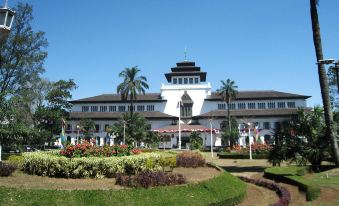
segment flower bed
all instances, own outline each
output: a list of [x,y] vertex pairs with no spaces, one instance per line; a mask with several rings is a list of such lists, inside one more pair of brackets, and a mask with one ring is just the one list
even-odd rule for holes
[[140,154],[142,150],[134,148],[130,145],[116,145],[110,146],[106,145],[103,147],[99,147],[96,145],[85,141],[85,142],[81,144],[71,145],[68,146],[64,149],[60,151],[60,155],[70,158],[79,157],[101,157],[122,156],[128,156],[132,154]]
[[186,151],[188,152],[183,152],[178,154],[177,157],[176,161],[176,165],[180,167],[194,167],[204,166],[205,164],[205,160],[201,154],[197,152],[196,152]]
[[22,170],[26,173],[52,177],[80,178],[91,177],[101,178],[102,177],[114,177],[116,173],[133,174],[142,171],[158,171],[162,169],[160,161],[162,157],[160,154],[152,153],[148,153],[130,156],[115,157],[117,156],[109,157],[92,157],[70,158],[58,155],[58,152],[52,151],[54,152],[39,152],[23,153]]

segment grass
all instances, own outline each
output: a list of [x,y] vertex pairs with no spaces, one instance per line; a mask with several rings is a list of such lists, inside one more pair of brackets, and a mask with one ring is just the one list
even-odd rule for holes
[[14,206],[17,205],[88,205],[208,205],[212,204],[217,205],[234,205],[239,202],[244,198],[246,190],[246,185],[239,179],[226,172],[210,180],[195,184],[191,184],[180,186],[159,187],[148,189],[144,189],[110,190],[45,190],[23,189],[0,187],[0,201],[2,205]]
[[[248,152],[248,154],[244,154],[225,152],[221,152],[217,154],[220,159],[249,159],[250,156]],[[252,156],[253,159],[266,159],[268,158],[268,154],[259,154],[253,153]]]
[[[309,174],[305,175],[306,167],[273,167],[265,169],[265,176],[270,178],[277,179],[281,181],[289,183],[298,185],[300,189],[306,191],[306,200],[311,201],[315,200],[321,195],[321,191],[327,192],[327,188],[337,191],[339,194],[339,170],[337,169],[332,170],[319,173]],[[335,201],[339,201],[339,198],[337,198],[338,194],[331,198]],[[325,198],[328,199],[330,198]]]

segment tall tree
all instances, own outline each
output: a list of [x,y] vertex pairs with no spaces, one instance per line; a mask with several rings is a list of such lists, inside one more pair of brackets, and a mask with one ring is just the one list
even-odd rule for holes
[[45,37],[45,33],[40,31],[36,32],[32,29],[31,23],[33,19],[32,10],[32,6],[25,4],[19,3],[14,9],[16,12],[12,29],[7,39],[0,43],[0,96],[4,96],[13,95],[21,87],[31,83],[44,71],[43,65],[44,61],[47,56],[47,51],[44,50],[48,44]]
[[144,76],[138,76],[139,71],[141,70],[137,68],[137,66],[130,68],[125,68],[118,76],[124,78],[123,82],[118,85],[117,89],[117,93],[121,95],[123,100],[127,100],[129,96],[130,104],[130,112],[132,118],[133,112],[133,103],[137,98],[137,94],[141,94],[139,93],[145,94],[145,90],[149,88],[148,84],[147,83],[147,78]]
[[227,106],[227,118],[229,133],[230,134],[232,133],[232,129],[230,113],[230,103],[235,99],[238,92],[238,90],[237,92],[238,87],[233,80],[228,79],[225,81],[221,80],[222,85],[221,86],[217,91],[218,95],[222,96],[222,99],[226,102]]
[[[321,92],[323,103],[325,120],[326,124],[326,135],[329,139],[331,143],[332,149],[332,155],[336,164],[339,165],[339,152],[337,143],[336,132],[334,127],[333,116],[331,108],[331,104],[329,94],[328,78],[327,77],[324,65],[322,64],[318,64],[318,72]],[[321,36],[317,8],[319,0],[310,0],[310,9],[312,25],[313,36],[313,40],[316,54],[317,62],[324,59],[322,48]]]

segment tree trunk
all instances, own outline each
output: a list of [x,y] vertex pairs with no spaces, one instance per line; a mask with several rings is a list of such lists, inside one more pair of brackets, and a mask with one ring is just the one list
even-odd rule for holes
[[228,142],[230,147],[231,145],[232,147],[231,142],[231,122],[230,118],[231,120],[230,115],[230,110],[229,106],[230,102],[228,99],[227,106],[228,120],[229,133],[228,138],[229,142]]
[[[318,64],[318,72],[321,92],[323,103],[325,120],[326,124],[326,129],[327,137],[330,139],[331,143],[332,155],[336,165],[339,165],[339,155],[338,146],[336,141],[336,137],[335,130],[333,122],[333,117],[330,102],[329,91],[328,80],[324,65],[322,64]],[[321,41],[320,27],[318,19],[317,6],[317,0],[310,0],[310,8],[312,24],[313,38],[314,45],[316,53],[317,61],[323,60],[322,44]]]
[[131,94],[130,96],[130,118],[132,118],[133,114],[133,98]]

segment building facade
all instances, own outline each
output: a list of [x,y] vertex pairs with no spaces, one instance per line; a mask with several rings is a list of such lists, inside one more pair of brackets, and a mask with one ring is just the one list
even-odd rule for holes
[[[199,131],[203,140],[204,146],[211,146],[211,132],[212,134],[212,146],[221,146],[221,134],[220,130],[222,123],[227,117],[227,105],[217,93],[212,91],[212,87],[210,83],[206,81],[207,73],[202,71],[194,62],[184,61],[176,64],[176,67],[171,68],[170,72],[165,74],[167,83],[162,85],[160,89],[160,93],[151,93],[143,95],[138,95],[134,105],[133,111],[141,114],[149,121],[152,130],[160,133],[164,140],[158,147],[173,148],[177,147],[180,139],[183,148],[189,147],[189,136],[192,131]],[[277,123],[289,119],[291,115],[295,114],[298,108],[307,108],[307,100],[310,96],[288,93],[270,90],[264,91],[239,91],[235,100],[229,105],[232,118],[235,118],[239,124],[239,131],[241,135],[239,142],[241,145],[246,144],[245,137],[248,136],[248,130],[245,130],[245,125],[250,122],[252,126],[251,138],[264,142],[271,141]],[[66,127],[67,138],[74,143],[78,136],[77,125],[80,119],[85,118],[89,118],[95,121],[96,127],[94,134],[99,145],[114,143],[114,137],[107,136],[106,127],[115,123],[121,118],[122,114],[130,110],[130,103],[121,99],[121,95],[117,94],[104,94],[92,97],[71,101],[73,107],[70,114],[70,120]],[[181,138],[179,138],[179,115],[180,117],[180,128]]]

